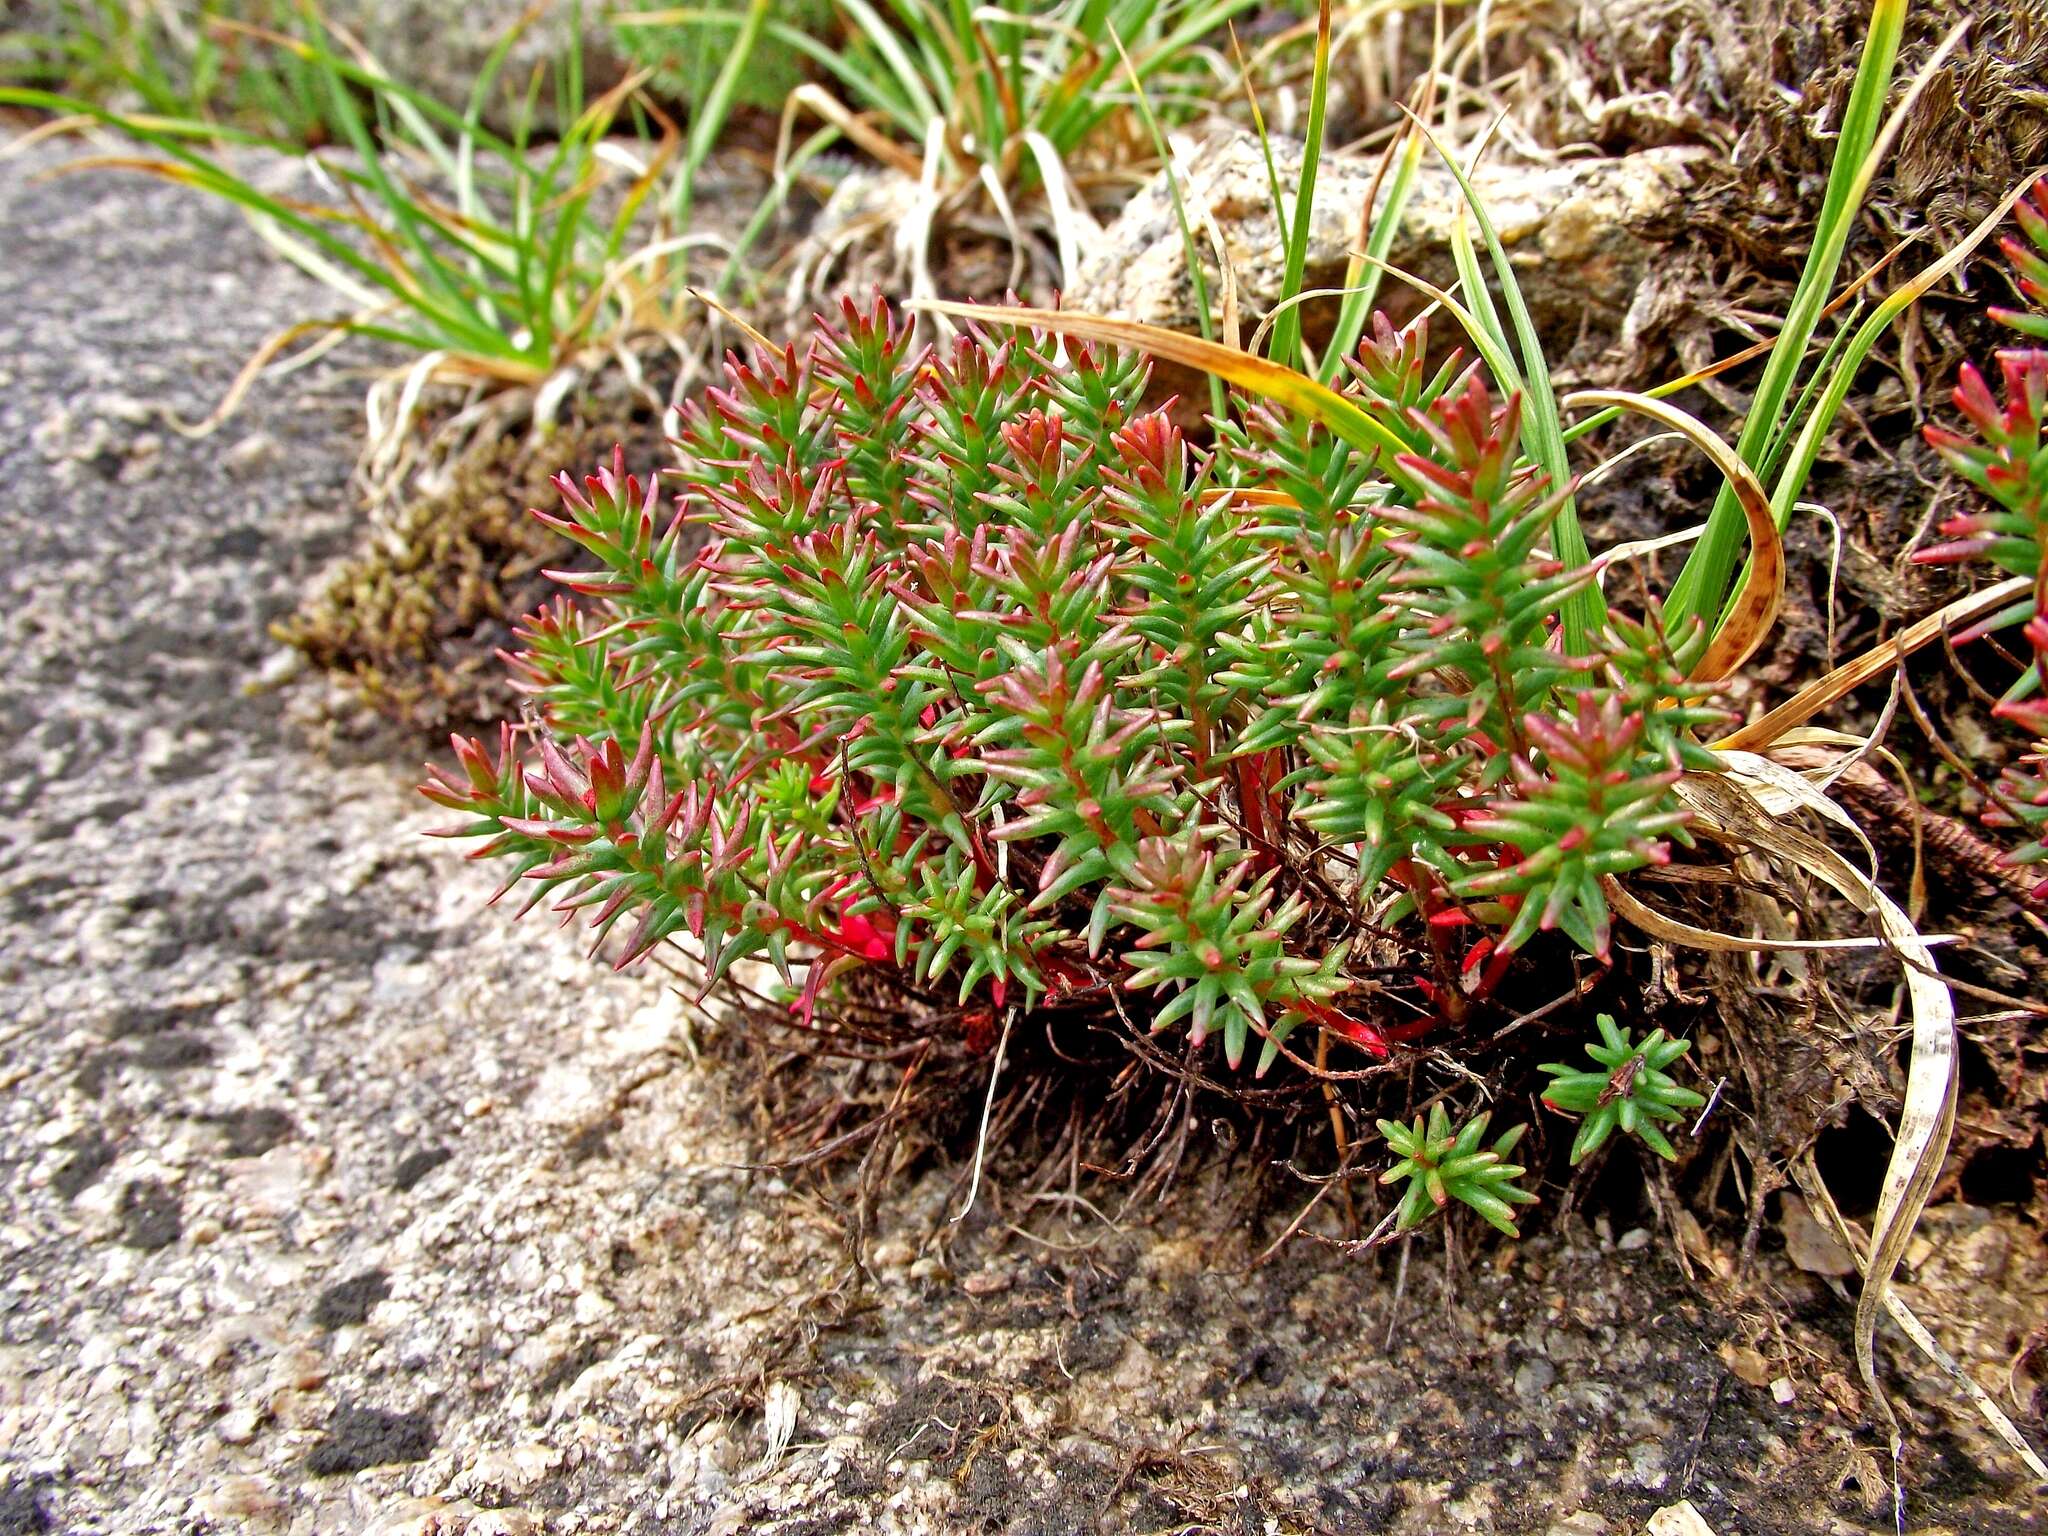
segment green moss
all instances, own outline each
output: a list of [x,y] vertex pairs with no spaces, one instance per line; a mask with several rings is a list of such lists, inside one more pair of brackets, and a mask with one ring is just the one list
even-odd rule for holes
[[512,624],[554,592],[543,571],[574,562],[575,548],[528,512],[558,499],[550,479],[561,469],[596,461],[621,441],[652,451],[653,428],[630,417],[562,425],[534,441],[519,435],[482,444],[453,468],[446,490],[417,497],[372,530],[295,615],[272,628],[277,638],[302,652],[313,665],[344,680],[352,694],[392,719],[436,733],[518,713],[518,702],[495,653],[512,642]]

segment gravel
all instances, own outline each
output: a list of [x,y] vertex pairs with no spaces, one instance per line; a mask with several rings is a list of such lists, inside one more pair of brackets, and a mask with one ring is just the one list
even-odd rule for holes
[[[400,754],[326,752],[257,684],[273,657],[265,630],[347,546],[360,517],[347,489],[361,390],[346,355],[261,388],[222,431],[194,442],[171,424],[204,416],[266,332],[334,307],[228,214],[174,188],[100,173],[41,180],[63,152],[46,147],[0,164],[0,304],[14,335],[0,362],[0,536],[6,540],[0,789],[0,1167],[0,1531],[387,1533],[1245,1530],[1625,1532],[1685,1496],[1719,1533],[1891,1530],[1885,1475],[1839,1354],[1840,1303],[1793,1271],[1772,1279],[1796,1318],[1774,1334],[1683,1282],[1662,1239],[1626,1252],[1599,1223],[1465,1255],[1455,1270],[1426,1242],[1398,1287],[1393,1264],[1303,1243],[1252,1269],[1266,1238],[1225,1221],[1228,1170],[1202,1175],[1168,1205],[1118,1217],[989,1181],[963,1224],[958,1167],[912,1169],[878,1214],[869,1271],[850,1263],[826,1192],[763,1171],[724,1081],[691,1066],[694,1013],[652,977],[601,974],[575,934],[479,912],[491,879],[420,835],[436,823]],[[1917,1408],[1912,1519],[1966,1530],[2033,1529],[2037,1515],[1974,1440]],[[1730,1374],[1734,1347],[1795,1383],[1790,1405]]]

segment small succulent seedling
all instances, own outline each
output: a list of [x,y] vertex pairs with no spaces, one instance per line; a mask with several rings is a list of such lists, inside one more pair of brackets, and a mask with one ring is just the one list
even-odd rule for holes
[[1690,1039],[1671,1039],[1659,1028],[1635,1044],[1610,1014],[1601,1013],[1596,1021],[1602,1041],[1586,1045],[1586,1053],[1602,1070],[1585,1071],[1560,1063],[1543,1064],[1541,1070],[1554,1076],[1543,1096],[1545,1104],[1560,1111],[1584,1116],[1569,1157],[1575,1166],[1605,1143],[1617,1128],[1638,1138],[1667,1160],[1676,1160],[1676,1150],[1659,1125],[1681,1121],[1684,1110],[1705,1104],[1703,1096],[1678,1084],[1665,1070],[1690,1049]]
[[1455,1198],[1471,1208],[1490,1224],[1510,1237],[1519,1237],[1512,1205],[1534,1203],[1537,1197],[1514,1184],[1527,1170],[1505,1160],[1528,1127],[1519,1124],[1496,1138],[1491,1147],[1481,1148],[1491,1113],[1482,1113],[1454,1132],[1442,1103],[1433,1106],[1426,1122],[1419,1115],[1411,1125],[1380,1119],[1378,1128],[1401,1159],[1380,1176],[1387,1185],[1405,1179],[1409,1182],[1397,1209],[1396,1232],[1407,1231],[1421,1224]]

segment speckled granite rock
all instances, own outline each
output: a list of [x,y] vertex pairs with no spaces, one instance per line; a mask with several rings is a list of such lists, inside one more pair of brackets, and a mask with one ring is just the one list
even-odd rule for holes
[[[478,912],[489,879],[419,834],[435,822],[399,760],[334,761],[282,725],[278,700],[244,691],[266,668],[265,627],[348,541],[356,380],[330,367],[263,389],[219,437],[194,444],[162,426],[160,411],[200,416],[268,328],[323,303],[223,211],[150,182],[36,178],[57,149],[0,163],[0,306],[15,339],[0,360],[0,537],[5,539],[0,797],[0,1167],[0,1530],[519,1536],[542,1532],[1632,1531],[1656,1507],[1689,1496],[1720,1533],[1890,1530],[1878,1468],[1827,1344],[1794,1343],[1792,1403],[1729,1372],[1727,1349],[1781,1346],[1714,1314],[1641,1236],[1585,1228],[1470,1257],[1456,1282],[1424,1245],[1397,1301],[1392,1269],[1303,1243],[1248,1271],[1263,1240],[1220,1221],[1225,1184],[1105,1224],[1063,1197],[1031,1199],[998,1175],[959,1226],[960,1169],[931,1169],[889,1198],[868,1277],[851,1267],[818,1195],[744,1166],[753,1151],[716,1078],[688,1065],[693,1016],[652,978],[598,974],[571,935]],[[1972,1530],[2032,1528],[1942,1422],[1917,1409],[1914,1516]],[[1824,1292],[1791,1292],[1833,1326],[1842,1312]]]

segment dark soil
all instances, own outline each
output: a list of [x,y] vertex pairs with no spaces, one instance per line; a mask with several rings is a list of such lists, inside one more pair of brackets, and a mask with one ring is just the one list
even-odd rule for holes
[[383,1270],[370,1270],[331,1285],[320,1294],[311,1313],[315,1326],[328,1330],[365,1323],[372,1307],[390,1296],[390,1277]]
[[129,1247],[145,1251],[162,1249],[177,1241],[183,1229],[179,1200],[173,1192],[157,1181],[144,1180],[131,1183],[123,1189],[117,1211],[122,1227],[121,1241]]
[[391,1175],[391,1188],[401,1192],[410,1191],[435,1169],[450,1161],[453,1154],[448,1148],[438,1147],[422,1148],[406,1154],[398,1163]]

